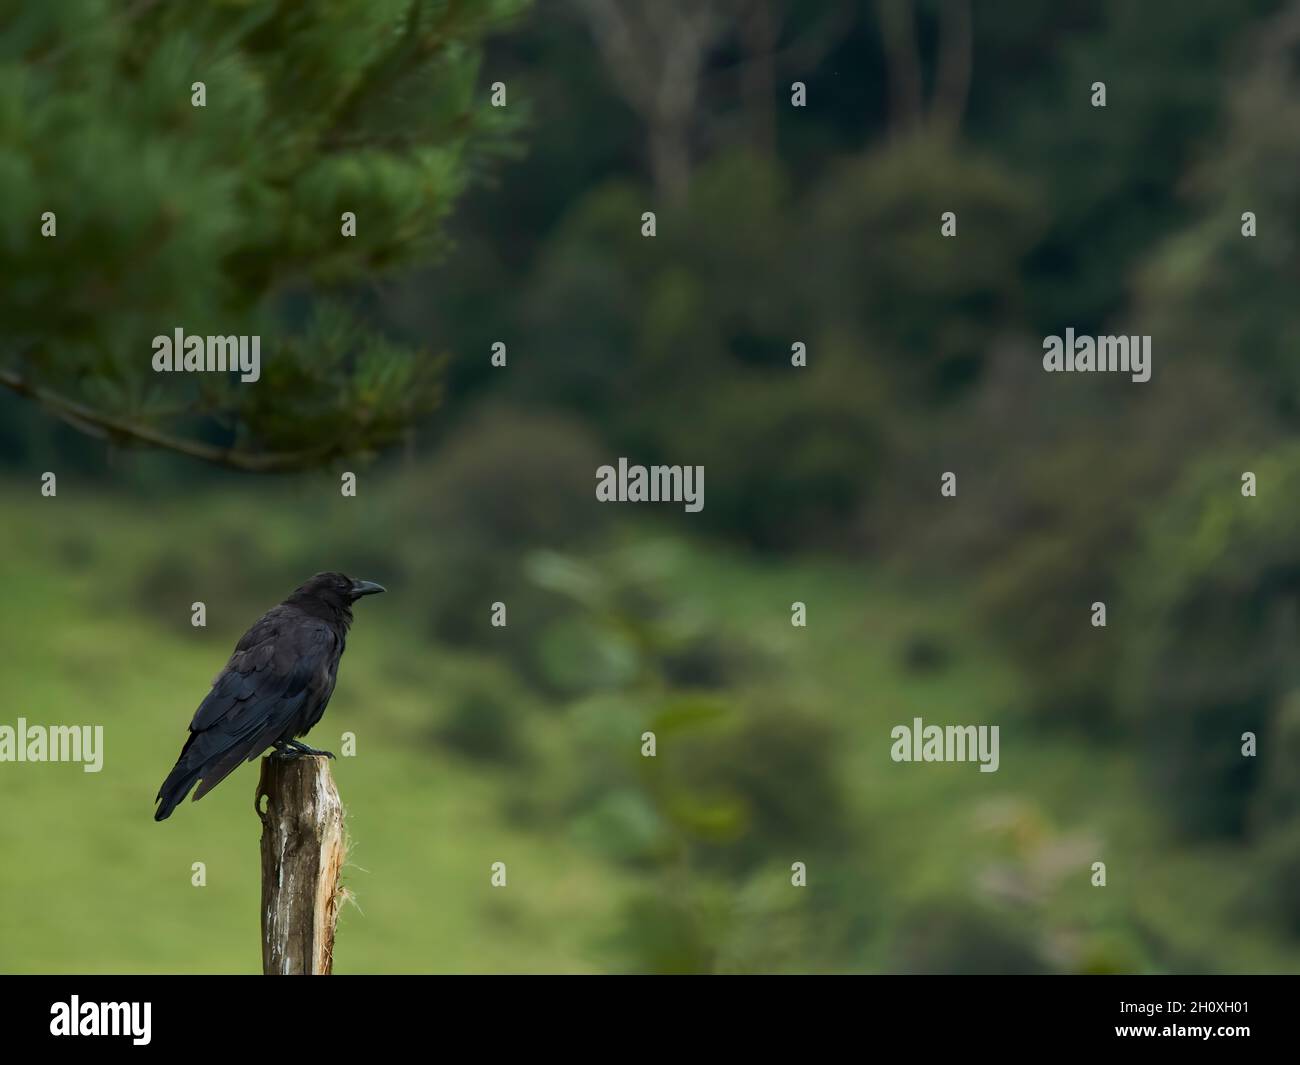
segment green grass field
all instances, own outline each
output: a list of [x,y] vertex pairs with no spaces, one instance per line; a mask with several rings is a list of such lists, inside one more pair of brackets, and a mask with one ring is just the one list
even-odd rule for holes
[[[338,751],[343,731],[357,734],[357,755],[333,763],[352,838],[346,881],[357,905],[345,908],[337,938],[337,972],[575,972],[645,968],[618,947],[630,897],[678,890],[712,920],[715,969],[888,970],[929,934],[944,935],[946,906],[968,903],[1002,916],[1060,969],[1294,970],[1300,957],[1250,910],[1250,870],[1229,848],[1189,847],[1165,832],[1131,758],[1035,720],[1012,670],[961,611],[953,588],[911,586],[843,562],[758,560],[706,545],[666,539],[655,592],[714,632],[742,640],[765,664],[752,680],[733,679],[726,694],[741,710],[772,691],[823,721],[834,735],[832,775],[848,824],[835,843],[802,853],[786,844],[740,874],[688,861],[665,871],[613,858],[587,840],[589,792],[568,785],[598,771],[582,738],[598,701],[542,695],[490,649],[441,646],[413,621],[412,604],[438,596],[438,588],[390,584],[390,595],[361,603],[333,703],[309,742]],[[293,497],[274,507],[215,493],[184,504],[129,506],[68,487],[53,501],[15,483],[6,486],[4,600],[0,615],[0,724],[103,724],[106,761],[97,775],[70,764],[0,764],[0,970],[11,972],[255,972],[259,971],[257,765],[247,764],[199,804],[184,803],[167,823],[152,822],[153,794],[177,755],[189,717],[246,624],[308,574],[289,569],[259,592],[159,578],[158,558],[192,554],[238,570],[244,552],[258,552],[258,570],[274,570],[286,545],[309,539],[323,516]],[[916,715],[930,722],[1000,724],[1001,770],[983,775],[972,765],[893,764],[888,731]],[[470,757],[437,740],[465,689],[489,688],[512,705],[509,726],[529,753],[524,763]],[[950,649],[942,666],[919,672],[903,664],[904,642],[918,632]],[[207,629],[188,624],[196,587],[211,587]],[[788,885],[790,861],[809,859],[809,887],[796,895]],[[791,628],[789,603],[808,602],[809,627]],[[492,862],[507,862],[509,887],[489,886]],[[1090,886],[1090,865],[1106,861],[1108,886]],[[192,886],[192,863],[206,864],[206,887]],[[800,779],[779,784],[795,803]]]

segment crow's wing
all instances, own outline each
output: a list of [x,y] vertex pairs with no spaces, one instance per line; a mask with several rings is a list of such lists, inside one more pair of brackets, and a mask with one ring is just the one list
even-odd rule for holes
[[340,635],[324,620],[276,609],[261,618],[242,638],[226,666],[195,713],[181,760],[192,770],[201,770],[201,783],[193,798],[197,799],[210,790],[243,761],[253,759],[278,740],[296,735],[308,718],[318,717],[333,689],[341,648]]

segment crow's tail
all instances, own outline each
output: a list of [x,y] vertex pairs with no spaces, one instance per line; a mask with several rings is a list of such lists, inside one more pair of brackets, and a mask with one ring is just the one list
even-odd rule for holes
[[154,815],[155,821],[162,821],[168,817],[189,792],[202,774],[202,768],[191,768],[187,763],[187,759],[184,754],[162,784],[156,800],[160,803]]

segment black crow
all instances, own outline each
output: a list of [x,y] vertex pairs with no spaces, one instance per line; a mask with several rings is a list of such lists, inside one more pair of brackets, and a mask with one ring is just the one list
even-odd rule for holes
[[317,574],[263,616],[244,634],[227,664],[196,711],[178,761],[160,788],[155,820],[164,820],[199,780],[194,800],[200,799],[245,760],[252,761],[272,746],[280,756],[332,755],[298,742],[320,719],[330,699],[352,617],[351,604],[363,596],[386,591],[381,585],[332,572]]

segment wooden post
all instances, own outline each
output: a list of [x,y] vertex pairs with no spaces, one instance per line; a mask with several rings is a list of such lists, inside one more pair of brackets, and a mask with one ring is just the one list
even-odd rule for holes
[[331,973],[336,920],[341,894],[339,882],[346,851],[343,808],[325,756],[305,756],[289,759],[270,756],[263,758],[255,805],[263,825],[261,841],[261,914],[263,969],[265,975],[327,975]]

